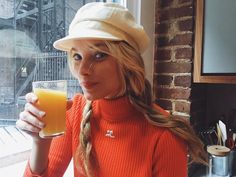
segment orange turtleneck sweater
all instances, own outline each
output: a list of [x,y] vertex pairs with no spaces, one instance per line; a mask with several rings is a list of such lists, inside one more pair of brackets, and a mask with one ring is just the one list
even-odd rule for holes
[[[95,151],[99,168],[95,170],[98,177],[187,177],[187,156],[186,145],[181,139],[177,137],[167,129],[158,127],[152,125],[145,119],[143,114],[137,111],[130,103],[127,97],[123,97],[115,100],[107,100],[103,99],[94,101],[92,105],[92,110],[93,112],[91,122],[92,143]],[[42,175],[36,175],[31,172],[29,165],[27,165],[24,176],[27,177],[33,176],[54,177],[62,177],[72,157],[74,157],[78,144],[78,140],[80,129],[80,124],[83,108],[85,104],[85,100],[82,95],[76,95],[73,101],[73,105],[71,109],[67,111],[67,129],[65,135],[53,139],[50,149],[48,167]],[[74,177],[84,177],[76,167],[74,163]]]

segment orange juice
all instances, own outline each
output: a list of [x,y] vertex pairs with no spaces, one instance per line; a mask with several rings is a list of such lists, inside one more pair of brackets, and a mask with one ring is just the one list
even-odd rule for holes
[[38,98],[37,107],[41,110],[45,112],[46,112],[46,114],[43,118],[43,122],[44,121],[46,125],[42,130],[40,133],[41,138],[42,137],[51,137],[60,135],[64,133],[66,128],[65,122],[67,121],[65,120],[66,114],[66,101],[67,97],[66,95],[66,91],[51,90],[49,89],[34,88],[34,92],[37,96]]

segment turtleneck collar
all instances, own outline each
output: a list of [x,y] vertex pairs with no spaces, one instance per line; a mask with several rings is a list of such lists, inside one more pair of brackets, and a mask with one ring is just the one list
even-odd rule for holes
[[132,118],[136,116],[136,115],[140,115],[141,113],[135,109],[135,108],[130,102],[127,96],[123,96],[116,99],[103,99],[95,100],[93,103],[93,113],[94,117],[99,117],[110,121],[114,121],[127,120]]

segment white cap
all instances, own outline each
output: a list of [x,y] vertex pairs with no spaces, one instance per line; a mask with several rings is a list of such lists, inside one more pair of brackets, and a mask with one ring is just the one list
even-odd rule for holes
[[69,34],[65,37],[58,40],[54,42],[53,46],[57,49],[65,51],[69,51],[74,45],[74,40],[89,39],[125,41],[134,48],[141,53],[145,51],[148,45],[149,39],[147,35],[142,26],[136,23],[134,18],[128,9],[116,3],[92,2],[94,3],[89,3],[81,7],[77,12],[69,27]]

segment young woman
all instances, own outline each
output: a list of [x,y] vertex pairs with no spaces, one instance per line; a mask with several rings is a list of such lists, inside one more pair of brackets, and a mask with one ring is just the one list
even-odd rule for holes
[[68,107],[66,123],[67,127],[65,135],[51,139],[43,139],[38,136],[39,131],[44,127],[43,117],[46,113],[36,107],[37,97],[32,92],[26,95],[27,102],[24,111],[20,113],[17,123],[18,127],[32,135],[33,139],[33,145],[30,157],[25,172],[25,176],[34,176],[59,177],[63,175],[72,157],[73,159],[75,177],[182,177],[187,176],[187,165],[190,160],[201,163],[206,163],[206,155],[201,142],[195,134],[189,123],[184,120],[174,118],[154,103],[150,84],[145,77],[144,64],[141,55],[148,46],[148,38],[142,26],[136,24],[134,19],[127,9],[115,3],[89,3],[78,10],[69,28],[69,35],[55,42],[54,47],[60,50],[67,51],[69,56],[68,60],[71,72],[78,79],[84,93],[75,95],[72,102],[68,102]]

